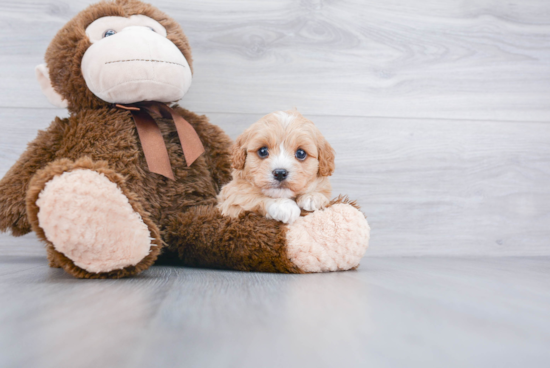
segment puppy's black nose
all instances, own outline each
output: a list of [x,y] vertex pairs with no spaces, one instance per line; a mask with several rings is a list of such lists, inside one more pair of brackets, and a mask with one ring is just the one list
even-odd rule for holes
[[284,169],[276,169],[273,171],[273,175],[277,181],[282,181],[286,179],[288,175],[288,171]]

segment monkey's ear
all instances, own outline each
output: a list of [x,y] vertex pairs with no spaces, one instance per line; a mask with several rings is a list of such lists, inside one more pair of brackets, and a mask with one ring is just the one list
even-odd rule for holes
[[42,91],[49,101],[49,102],[58,107],[62,108],[66,108],[68,105],[67,101],[59,94],[55,91],[51,83],[49,74],[49,70],[46,64],[41,64],[35,67],[35,72],[36,76],[39,83]]

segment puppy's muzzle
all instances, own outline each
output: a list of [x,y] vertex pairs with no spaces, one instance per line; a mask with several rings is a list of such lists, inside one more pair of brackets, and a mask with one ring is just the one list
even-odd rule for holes
[[288,171],[285,169],[276,169],[272,172],[275,179],[280,182],[285,180],[286,179],[288,175]]

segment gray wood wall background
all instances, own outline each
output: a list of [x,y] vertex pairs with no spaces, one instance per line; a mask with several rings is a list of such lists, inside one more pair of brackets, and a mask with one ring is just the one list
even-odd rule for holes
[[[164,0],[151,2],[179,21],[190,40],[194,53],[195,76],[192,88],[181,104],[190,109],[207,115],[234,138],[257,118],[271,111],[296,107],[318,125],[337,151],[337,169],[333,177],[334,194],[345,193],[358,200],[372,227],[371,256],[449,255],[464,256],[550,255],[550,2],[546,0],[416,0],[302,0],[200,0]],[[56,115],[65,116],[67,112],[51,107],[35,82],[34,66],[42,62],[45,49],[59,28],[91,1],[71,0],[0,0],[0,176],[7,171],[40,129],[45,128]],[[3,233],[0,244],[20,254],[41,252],[41,246],[33,235],[15,239]]]

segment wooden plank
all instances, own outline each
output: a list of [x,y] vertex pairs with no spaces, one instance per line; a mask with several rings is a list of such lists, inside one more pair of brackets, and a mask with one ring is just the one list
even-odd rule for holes
[[[485,255],[502,256],[525,255],[550,255],[549,237],[550,185],[550,125],[542,123],[464,121],[308,116],[315,122],[337,151],[336,171],[332,178],[334,195],[342,193],[358,200],[372,227],[371,247],[367,254],[372,256],[433,255]],[[24,149],[26,142],[35,137],[37,128],[44,128],[55,115],[55,110],[0,109],[0,128],[4,132],[0,137],[0,175],[4,174]],[[261,115],[209,113],[211,121],[220,126],[234,138],[248,126],[258,119]],[[5,234],[0,238],[0,242],[10,242]]]
[[486,258],[482,259],[432,258],[371,258],[356,271],[338,273],[303,275],[262,274],[165,267],[155,267],[138,277],[121,280],[76,280],[57,269],[49,269],[35,259],[0,256],[0,270],[12,272],[0,273],[0,351],[0,366],[5,367],[172,367],[335,367],[403,367],[545,367],[550,357],[548,346],[550,342],[550,258]]
[[[494,0],[468,1],[393,1],[353,0],[330,2],[316,1],[270,0],[262,1],[246,0],[227,2],[220,0],[189,2],[162,0],[153,3],[175,18],[184,28],[194,49],[195,67],[194,85],[184,100],[186,105],[197,111],[251,113],[262,113],[296,106],[308,114],[343,116],[367,116],[530,121],[550,121],[550,41],[550,2],[543,0],[514,1],[505,3]],[[34,80],[33,66],[41,62],[48,43],[63,24],[90,2],[82,0],[37,1],[24,0],[15,2],[3,2],[0,17],[0,107],[49,107]]]
[[[27,366],[44,367],[65,366],[84,367],[96,362],[101,366],[121,367],[126,365],[127,358],[132,355],[134,346],[142,338],[148,324],[174,279],[167,276],[172,272],[169,268],[157,268],[152,273],[127,280],[100,280],[83,283],[58,269],[49,269],[46,262],[26,257],[0,257],[0,270],[5,272],[0,275],[1,311],[0,316],[3,326],[0,336],[0,365],[6,367]],[[100,353],[108,345],[115,349]],[[87,352],[83,349],[85,344],[90,348]]]

